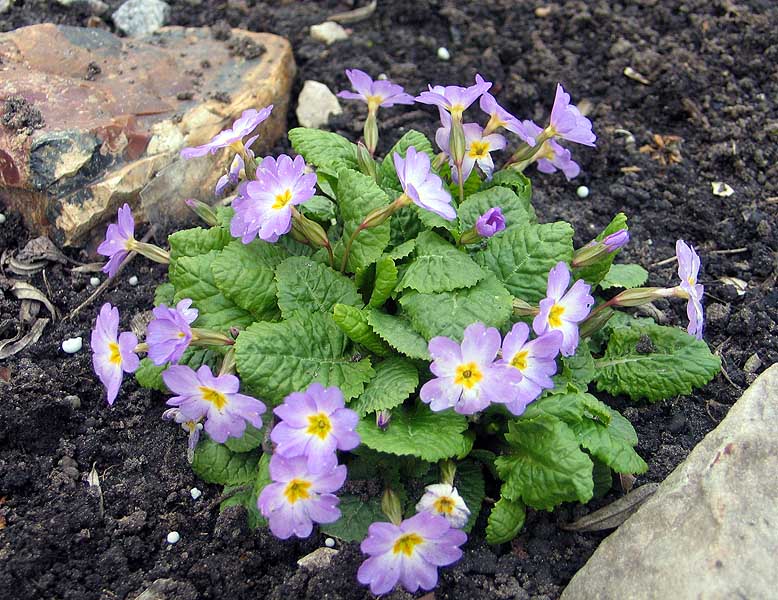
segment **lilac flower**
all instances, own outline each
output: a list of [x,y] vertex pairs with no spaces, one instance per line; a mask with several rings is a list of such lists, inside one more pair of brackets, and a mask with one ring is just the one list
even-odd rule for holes
[[240,383],[236,376],[229,374],[214,376],[207,365],[202,365],[196,372],[188,366],[174,365],[167,369],[162,375],[165,385],[176,395],[168,400],[166,404],[179,408],[183,417],[187,420],[198,422],[205,417],[204,429],[215,442],[224,443],[228,437],[240,438],[244,433],[247,421],[258,429],[262,427],[261,415],[267,409],[262,402],[249,396],[238,393]]
[[505,229],[506,225],[504,216],[500,207],[492,207],[477,219],[475,226],[476,231],[481,237],[488,238]]
[[108,263],[102,267],[102,271],[107,273],[109,277],[115,276],[121,263],[134,248],[136,242],[134,238],[134,218],[130,207],[126,202],[118,211],[117,224],[112,223],[108,226],[105,239],[97,248],[98,254],[109,257]]
[[190,464],[193,463],[195,450],[200,437],[200,433],[203,428],[203,424],[198,421],[188,420],[181,412],[179,408],[172,408],[165,410],[162,416],[163,420],[172,420],[181,425],[181,428],[189,434],[188,438],[187,459]]
[[319,469],[336,450],[351,450],[360,444],[360,436],[354,431],[359,420],[357,413],[345,407],[344,396],[338,387],[325,388],[319,383],[314,382],[303,392],[294,392],[286,397],[284,403],[273,410],[275,414],[283,420],[272,429],[271,438],[276,445],[276,452],[286,458],[306,455],[310,468]]
[[581,114],[575,105],[570,104],[570,95],[565,92],[561,84],[557,84],[556,92],[550,118],[550,128],[554,135],[573,142],[593,147],[596,137],[592,130],[592,122]]
[[563,335],[561,331],[549,331],[533,340],[528,342],[530,329],[526,323],[519,322],[514,325],[512,329],[504,338],[502,348],[503,361],[519,371],[522,376],[521,381],[516,385],[518,393],[514,401],[506,405],[507,409],[516,416],[521,415],[525,411],[527,405],[536,399],[544,389],[550,389],[554,387],[554,383],[551,378],[557,371],[556,358],[563,340]]
[[577,280],[569,290],[567,290],[570,280],[570,272],[566,263],[561,260],[549,273],[546,298],[540,301],[540,311],[533,321],[533,328],[536,334],[540,336],[548,331],[558,330],[562,332],[561,352],[565,357],[574,354],[579,342],[578,323],[582,321],[587,317],[594,302],[594,298],[589,294],[591,287],[582,280]]
[[602,241],[594,240],[574,252],[572,263],[572,268],[578,268],[593,265],[608,257],[628,243],[630,238],[629,233],[627,229],[621,229],[607,236]]
[[315,193],[316,173],[305,173],[305,163],[302,157],[298,156],[293,160],[288,155],[281,155],[277,161],[272,157],[265,157],[256,171],[257,180],[246,182],[240,186],[239,196],[233,202],[235,213],[231,221],[230,230],[232,235],[242,239],[243,243],[250,243],[258,234],[261,239],[270,242],[276,242],[280,236],[289,232],[292,225],[292,207],[308,201]]
[[337,507],[339,500],[334,494],[345,482],[347,471],[344,465],[337,465],[337,460],[334,454],[329,454],[321,469],[312,471],[303,456],[288,458],[275,454],[270,459],[269,468],[270,476],[273,482],[265,487],[260,494],[257,503],[258,508],[263,516],[268,519],[270,529],[275,536],[281,539],[287,539],[293,535],[302,538],[308,537],[312,531],[313,523],[333,523],[341,517],[341,512]]
[[198,317],[198,310],[190,307],[193,301],[187,298],[180,301],[174,309],[162,304],[153,310],[154,319],[148,324],[146,341],[149,345],[148,356],[155,365],[162,365],[168,362],[177,363],[193,338],[190,324]]
[[116,398],[123,378],[123,373],[133,373],[139,367],[140,361],[134,350],[138,343],[137,337],[131,332],[118,333],[119,323],[119,311],[109,303],[105,303],[101,308],[95,323],[95,328],[92,332],[90,344],[93,352],[93,367],[101,382],[106,387],[108,404],[112,405]]
[[220,132],[205,144],[194,147],[184,148],[180,154],[182,158],[188,159],[205,156],[207,153],[215,154],[219,149],[228,147],[234,144],[242,143],[242,139],[254,131],[258,125],[269,117],[273,108],[272,104],[260,110],[252,109],[244,111],[241,116],[233,123],[232,127],[224,130]]
[[[546,140],[535,155],[538,171],[549,174],[561,170],[568,180],[575,178],[580,172],[580,167],[571,157],[571,152],[552,139]],[[523,122],[527,131],[537,137],[543,130],[532,121],[528,120]]]
[[676,244],[676,254],[678,261],[678,274],[681,280],[680,289],[688,296],[687,309],[687,315],[689,319],[689,324],[687,330],[689,334],[693,335],[698,339],[702,339],[704,322],[704,316],[702,302],[705,287],[697,282],[700,266],[700,258],[693,248],[689,246],[682,240],[678,240]]
[[499,105],[493,95],[487,92],[481,96],[479,104],[481,109],[491,117],[486,127],[486,131],[491,132],[501,127],[517,135],[527,144],[534,147],[536,143],[535,138],[527,129],[521,121]]
[[425,152],[417,152],[413,145],[408,149],[404,160],[399,153],[394,153],[393,159],[396,171],[404,192],[415,204],[424,209],[435,213],[448,220],[453,220],[456,216],[456,211],[451,205],[451,195],[443,186],[441,179],[430,170],[431,165],[429,157]]
[[[494,164],[490,154],[491,152],[505,148],[507,142],[502,135],[493,133],[485,136],[484,131],[477,123],[467,123],[462,125],[466,146],[462,164],[463,180],[467,180],[476,164],[489,180],[494,169]],[[436,131],[436,143],[447,155],[451,156],[450,146],[451,120],[447,113],[442,113],[441,118],[443,126]],[[454,181],[459,182],[458,170],[452,159],[451,164],[452,177]]]
[[425,91],[415,98],[417,102],[430,105],[435,105],[451,114],[453,118],[460,120],[464,111],[471,105],[484,93],[490,89],[492,84],[483,80],[480,75],[476,75],[476,83],[472,86],[467,87],[455,86],[428,86],[428,91]]
[[357,577],[360,583],[370,586],[371,592],[376,595],[386,594],[392,590],[399,581],[407,591],[413,593],[419,589],[430,590],[436,586],[438,577],[436,568],[452,564],[461,558],[463,551],[459,548],[467,539],[467,534],[450,526],[445,518],[425,511],[403,521],[399,526],[391,523],[379,522],[370,525],[367,538],[361,543],[361,551],[369,556],[359,568]]
[[[220,177],[215,187],[214,193],[216,197],[222,196],[226,190],[237,185],[240,180],[240,174],[245,168],[243,157],[237,152],[234,157],[228,172]],[[255,136],[248,139],[245,145],[246,154],[251,158],[254,158],[254,153],[250,148],[259,136]]]
[[436,377],[423,385],[420,391],[422,401],[430,404],[431,411],[440,411],[453,407],[456,412],[463,414],[473,414],[484,409],[492,403],[510,403],[514,396],[513,385],[519,382],[521,376],[516,370],[495,361],[502,340],[498,329],[488,328],[481,322],[470,325],[465,329],[461,346],[450,338],[439,336],[431,339],[428,346],[433,361],[429,368]]
[[374,80],[366,73],[358,69],[346,69],[346,74],[356,92],[342,91],[336,95],[341,98],[365,101],[370,111],[374,111],[379,107],[390,107],[396,104],[410,105],[414,103],[414,97],[406,93],[402,87],[387,80]]
[[631,238],[627,229],[621,229],[605,237],[602,241],[603,244],[608,251],[612,253],[626,245]]
[[466,524],[471,513],[460,494],[452,485],[444,483],[439,483],[426,486],[425,493],[417,504],[416,507],[417,512],[426,512],[442,516],[447,520],[452,527],[461,528]]

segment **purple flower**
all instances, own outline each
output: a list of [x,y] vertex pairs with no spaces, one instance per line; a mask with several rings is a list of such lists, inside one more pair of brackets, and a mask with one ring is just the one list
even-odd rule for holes
[[451,114],[455,119],[460,120],[464,111],[471,105],[484,93],[490,89],[492,84],[483,80],[480,75],[476,75],[476,83],[472,86],[467,87],[455,86],[428,86],[428,91],[425,91],[415,98],[417,102],[430,105],[435,105]]
[[360,583],[370,586],[371,592],[376,595],[386,594],[392,590],[399,581],[411,594],[419,589],[430,590],[436,586],[438,577],[437,572],[438,567],[450,565],[461,558],[463,551],[459,548],[467,539],[467,534],[450,526],[445,518],[425,511],[403,521],[399,526],[391,523],[379,522],[370,525],[367,538],[360,544],[362,552],[369,555],[359,568],[357,577]]
[[311,469],[319,469],[336,450],[351,450],[360,444],[360,436],[354,431],[359,420],[357,413],[345,407],[344,396],[338,387],[325,388],[319,383],[313,382],[305,392],[295,392],[288,395],[283,404],[274,409],[275,414],[283,420],[272,429],[271,438],[276,445],[276,452],[286,458],[306,456]]
[[501,336],[496,328],[488,328],[481,322],[472,324],[465,329],[461,346],[450,338],[439,336],[431,339],[428,346],[433,361],[429,368],[436,377],[423,385],[420,391],[422,401],[430,404],[431,411],[440,411],[453,407],[456,412],[463,414],[473,414],[488,407],[492,403],[510,403],[514,398],[513,384],[519,383],[521,377],[520,373],[506,365],[494,362],[501,345]]
[[497,233],[504,230],[506,227],[505,219],[500,207],[492,207],[477,219],[475,226],[475,228],[479,235],[485,238],[491,237]]
[[134,238],[134,218],[130,207],[126,202],[118,211],[117,223],[108,225],[105,239],[97,248],[98,254],[109,257],[108,263],[102,267],[102,271],[107,273],[111,277],[115,276],[121,263],[134,248],[136,242]]
[[456,489],[452,485],[444,483],[439,483],[426,486],[425,493],[417,504],[416,507],[417,512],[426,512],[442,516],[447,520],[452,527],[461,528],[466,524],[471,513],[463,499]]
[[[469,177],[476,163],[489,180],[494,169],[494,164],[490,152],[503,149],[508,144],[502,135],[493,133],[485,136],[484,131],[477,123],[467,123],[462,126],[465,138],[466,148],[462,163],[463,181]],[[441,119],[444,126],[436,130],[436,143],[447,155],[451,155],[450,148],[451,120],[447,113],[441,113]],[[452,177],[454,181],[459,182],[458,170],[452,159],[451,164]]]
[[498,104],[494,96],[487,92],[481,96],[479,104],[481,109],[491,117],[486,128],[487,131],[493,131],[501,127],[517,135],[530,146],[535,146],[536,142],[534,136],[530,133],[522,122]]
[[630,236],[627,229],[621,229],[605,237],[602,242],[608,252],[614,252],[627,244],[630,240]]
[[270,460],[269,467],[270,476],[273,482],[265,487],[258,497],[257,506],[263,516],[268,519],[270,529],[275,536],[281,539],[287,539],[293,535],[304,539],[311,534],[313,523],[333,523],[341,517],[341,512],[337,507],[339,500],[334,494],[345,482],[347,471],[345,465],[337,465],[337,460],[334,454],[330,454],[320,470],[311,470],[304,457],[285,458],[274,453]]
[[254,131],[258,125],[269,117],[273,108],[272,104],[260,110],[252,109],[244,111],[241,116],[233,123],[232,127],[222,131],[205,144],[194,147],[184,148],[180,154],[182,158],[188,159],[205,156],[207,153],[215,154],[219,149],[228,147],[234,144],[242,143],[242,139]]
[[345,99],[362,100],[368,105],[369,110],[373,111],[380,107],[390,107],[396,104],[410,105],[414,103],[414,97],[406,93],[402,87],[387,80],[374,80],[366,73],[358,69],[346,69],[346,74],[356,92],[346,91],[339,92],[337,96]]
[[239,196],[232,202],[235,212],[231,222],[230,229],[232,235],[242,239],[243,243],[249,243],[258,235],[263,241],[276,242],[280,236],[289,232],[292,225],[292,208],[310,199],[315,193],[316,173],[305,173],[305,163],[302,157],[298,156],[293,160],[288,155],[281,155],[278,159],[267,157],[263,159],[256,171],[257,180],[246,182],[240,186]]
[[[571,157],[571,152],[552,139],[543,143],[541,147],[535,155],[538,171],[549,174],[561,170],[568,180],[576,177],[580,172],[580,167]],[[532,121],[528,120],[523,122],[527,131],[537,137],[543,130]]]
[[550,127],[554,135],[573,142],[593,147],[596,137],[592,130],[592,122],[582,115],[575,105],[570,104],[570,95],[565,92],[561,84],[557,84],[556,92],[550,118]]
[[180,301],[174,309],[162,304],[153,310],[154,319],[148,324],[146,341],[149,345],[148,356],[155,365],[162,365],[168,362],[177,363],[188,346],[192,338],[192,333],[190,325],[198,316],[198,310],[190,307],[193,301],[187,298]]
[[525,411],[527,405],[536,399],[544,389],[554,388],[554,383],[551,378],[557,372],[556,358],[563,340],[563,335],[561,331],[550,331],[531,341],[528,341],[530,329],[527,324],[520,322],[514,325],[512,329],[505,337],[502,347],[503,361],[520,372],[522,376],[521,381],[516,385],[518,393],[514,401],[506,405],[507,409],[516,416],[521,415]]
[[95,328],[92,332],[90,344],[93,354],[93,367],[101,382],[106,387],[108,404],[112,405],[116,398],[123,378],[123,373],[132,373],[139,368],[140,361],[134,350],[138,343],[137,337],[131,332],[118,333],[119,323],[119,311],[109,303],[105,303],[101,308],[95,323]]
[[[245,166],[243,158],[240,154],[235,154],[228,173],[221,176],[217,182],[214,192],[216,197],[222,196],[226,190],[237,185],[240,180],[240,173],[244,170]],[[250,137],[245,144],[246,152],[249,157],[254,158],[254,153],[250,148],[259,136]]]
[[689,319],[689,324],[687,330],[689,334],[693,335],[698,339],[702,339],[704,322],[704,316],[702,302],[705,287],[697,282],[700,266],[700,258],[693,248],[689,246],[682,240],[677,240],[676,245],[676,254],[678,261],[678,274],[681,280],[680,289],[688,296],[687,309],[687,315]]
[[198,421],[187,420],[178,408],[170,408],[165,411],[162,416],[163,420],[172,420],[181,425],[181,428],[189,434],[188,439],[187,458],[189,463],[193,463],[195,450],[200,437],[200,433],[203,428],[203,424]]
[[533,329],[538,336],[550,331],[558,330],[562,332],[563,338],[561,345],[561,352],[565,357],[574,354],[579,342],[578,323],[582,321],[587,317],[594,302],[594,298],[589,294],[591,287],[582,280],[577,280],[569,290],[567,290],[570,280],[570,272],[566,263],[561,260],[549,273],[546,298],[540,301],[540,311],[533,321]]
[[404,160],[399,153],[394,153],[393,158],[396,171],[404,192],[415,204],[424,209],[435,213],[448,220],[453,220],[456,216],[456,211],[451,205],[451,195],[443,186],[441,179],[430,170],[431,165],[429,157],[426,153],[417,151],[412,145],[408,149]]
[[238,393],[240,383],[236,376],[229,374],[214,376],[207,365],[202,365],[196,372],[188,366],[174,365],[167,369],[162,375],[165,385],[176,395],[168,400],[166,404],[179,408],[185,420],[198,422],[205,417],[204,429],[215,442],[224,443],[228,437],[240,438],[244,433],[247,421],[257,428],[262,428],[261,414],[267,409],[262,402],[249,396]]

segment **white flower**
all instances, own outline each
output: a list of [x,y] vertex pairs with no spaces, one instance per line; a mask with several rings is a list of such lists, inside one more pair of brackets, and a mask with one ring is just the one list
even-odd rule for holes
[[459,528],[463,527],[471,514],[464,501],[455,488],[449,484],[442,483],[426,486],[426,491],[416,506],[417,513],[424,511],[443,516],[448,520],[452,527]]

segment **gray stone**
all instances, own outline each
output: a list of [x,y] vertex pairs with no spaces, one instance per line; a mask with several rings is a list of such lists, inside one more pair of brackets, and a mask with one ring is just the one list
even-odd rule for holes
[[298,98],[298,105],[296,111],[299,124],[304,127],[319,128],[326,125],[331,115],[338,115],[342,113],[342,109],[337,98],[325,84],[311,80],[306,80]]
[[101,0],[56,0],[59,4],[67,8],[74,6],[81,7],[85,7],[94,15],[101,15],[107,13],[110,7],[106,3]]
[[312,571],[318,571],[327,567],[339,551],[332,548],[320,547],[297,561],[298,565]]
[[324,43],[330,45],[338,41],[348,40],[349,34],[342,26],[335,22],[330,21],[326,21],[322,23],[310,27],[310,34],[313,39]]
[[0,14],[3,14],[9,11],[11,7],[12,0],[0,0]]
[[778,365],[773,365],[750,386],[715,430],[708,434],[686,459],[662,484],[656,494],[614,533],[600,544],[596,552],[571,581],[562,595],[562,600],[627,598],[632,599],[715,600],[737,598],[774,598],[778,587],[778,571],[775,567],[778,550],[778,486],[775,481],[778,438],[775,434],[775,425],[778,420]]
[[119,30],[130,36],[142,36],[152,33],[163,26],[168,20],[170,13],[170,6],[162,0],[126,0],[112,16],[114,23]]

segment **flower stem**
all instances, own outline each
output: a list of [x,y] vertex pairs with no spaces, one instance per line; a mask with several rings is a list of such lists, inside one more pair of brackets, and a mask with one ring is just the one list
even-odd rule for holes
[[341,273],[345,273],[348,260],[352,246],[357,236],[364,228],[365,223],[363,221],[356,229],[352,234],[349,239],[345,247],[340,269]]

